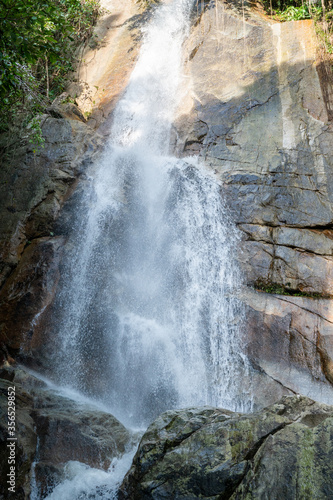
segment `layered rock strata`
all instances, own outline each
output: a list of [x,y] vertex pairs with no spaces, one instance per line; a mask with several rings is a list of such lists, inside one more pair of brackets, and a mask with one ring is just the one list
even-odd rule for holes
[[260,384],[266,384],[262,405],[272,402],[284,391],[302,392],[326,402],[332,402],[332,347],[333,333],[331,316],[333,283],[333,222],[332,161],[333,143],[329,80],[320,78],[323,63],[316,58],[318,45],[312,21],[280,23],[268,18],[260,8],[244,3],[207,1],[186,45],[186,82],[183,101],[175,123],[174,146],[180,156],[197,155],[215,174],[223,187],[222,193],[242,236],[239,258],[246,284],[265,292],[277,292],[257,295],[249,291],[243,294],[247,318],[243,336],[253,365],[261,371]]

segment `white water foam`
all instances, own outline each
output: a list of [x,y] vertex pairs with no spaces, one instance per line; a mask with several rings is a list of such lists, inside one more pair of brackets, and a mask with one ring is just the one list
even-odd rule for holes
[[[55,375],[61,383],[96,398],[113,410],[114,415],[129,426],[145,426],[163,411],[184,406],[213,405],[240,411],[251,409],[251,400],[243,382],[249,370],[241,348],[242,308],[236,296],[241,283],[234,257],[238,236],[229,219],[221,194],[221,189],[213,175],[191,159],[179,159],[168,156],[170,131],[177,100],[181,71],[182,43],[189,29],[189,17],[192,0],[175,0],[157,8],[146,32],[140,56],[125,93],[117,108],[108,144],[103,159],[91,172],[93,179],[86,190],[69,244],[68,257],[64,267],[56,320],[59,324],[58,346],[54,366]],[[106,493],[108,473],[70,463],[66,481],[57,486],[49,498],[114,498]],[[106,494],[99,497],[98,488]]]
[[68,462],[65,467],[65,477],[64,481],[57,485],[51,493],[45,498],[48,500],[116,500],[118,489],[124,477],[130,466],[136,450],[136,448],[129,452],[124,454],[120,459],[114,458],[107,472],[105,471],[92,468],[85,464],[75,461]]
[[240,282],[233,255],[238,235],[229,220],[221,195],[221,189],[214,177],[190,159],[181,160],[167,155],[170,130],[177,99],[181,70],[181,43],[188,30],[191,0],[176,0],[158,8],[146,32],[140,56],[125,93],[117,108],[108,146],[101,162],[95,166],[94,180],[84,199],[87,218],[78,222],[72,244],[73,251],[69,258],[68,271],[59,299],[61,314],[59,348],[62,356],[57,356],[57,368],[63,382],[101,400],[114,410],[115,416],[129,425],[145,425],[165,409],[196,404],[212,404],[236,410],[249,408],[248,397],[242,389],[245,364],[239,342],[242,314],[236,295]]

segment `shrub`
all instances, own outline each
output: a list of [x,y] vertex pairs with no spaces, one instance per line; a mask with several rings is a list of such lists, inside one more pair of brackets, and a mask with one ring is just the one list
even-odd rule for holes
[[62,92],[66,84],[66,76],[74,67],[76,48],[90,37],[100,9],[98,0],[1,0],[0,5],[0,131],[4,131],[15,125],[25,126],[35,114],[43,110],[48,103],[58,94]]

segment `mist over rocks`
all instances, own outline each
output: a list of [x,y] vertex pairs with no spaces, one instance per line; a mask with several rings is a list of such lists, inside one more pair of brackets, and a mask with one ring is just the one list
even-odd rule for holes
[[[1,477],[5,478],[9,470],[8,460],[7,396],[9,386],[16,386],[16,405],[15,434],[16,438],[15,463],[16,470],[15,483],[16,490],[15,497],[20,500],[29,498],[35,486],[34,494],[44,498],[51,492],[54,487],[66,478],[65,464],[69,461],[76,461],[94,468],[107,470],[113,458],[121,456],[132,447],[137,439],[136,435],[127,430],[117,419],[110,414],[99,410],[92,402],[76,401],[54,391],[44,382],[19,367],[0,370],[0,387],[1,397],[0,401],[1,423],[0,427]],[[0,498],[9,498],[8,486],[2,478],[0,485]]]

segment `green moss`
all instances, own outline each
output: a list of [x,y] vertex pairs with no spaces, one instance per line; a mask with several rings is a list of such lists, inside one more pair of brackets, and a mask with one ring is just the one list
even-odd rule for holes
[[157,4],[161,1],[159,0],[136,0],[136,4],[137,3],[143,8],[149,8],[156,4]]
[[229,442],[231,447],[231,457],[234,462],[238,461],[252,447],[255,440],[253,433],[253,423],[248,420],[239,420],[232,428],[229,438]]
[[286,286],[272,282],[257,280],[253,286],[257,291],[262,291],[266,293],[282,295],[293,296],[305,297],[316,298],[330,298],[330,295],[321,294],[317,292],[304,292],[300,290],[295,290],[291,288],[288,282]]
[[321,498],[318,489],[318,481],[316,476],[315,465],[314,461],[315,457],[314,437],[311,429],[306,429],[303,434],[300,440],[300,445],[298,459],[298,484],[299,498],[306,500],[315,500]]
[[316,33],[324,48],[327,53],[332,55],[333,53],[333,46],[331,42],[332,38],[332,30],[330,31],[324,30],[321,24],[317,23],[316,22],[315,27]]

